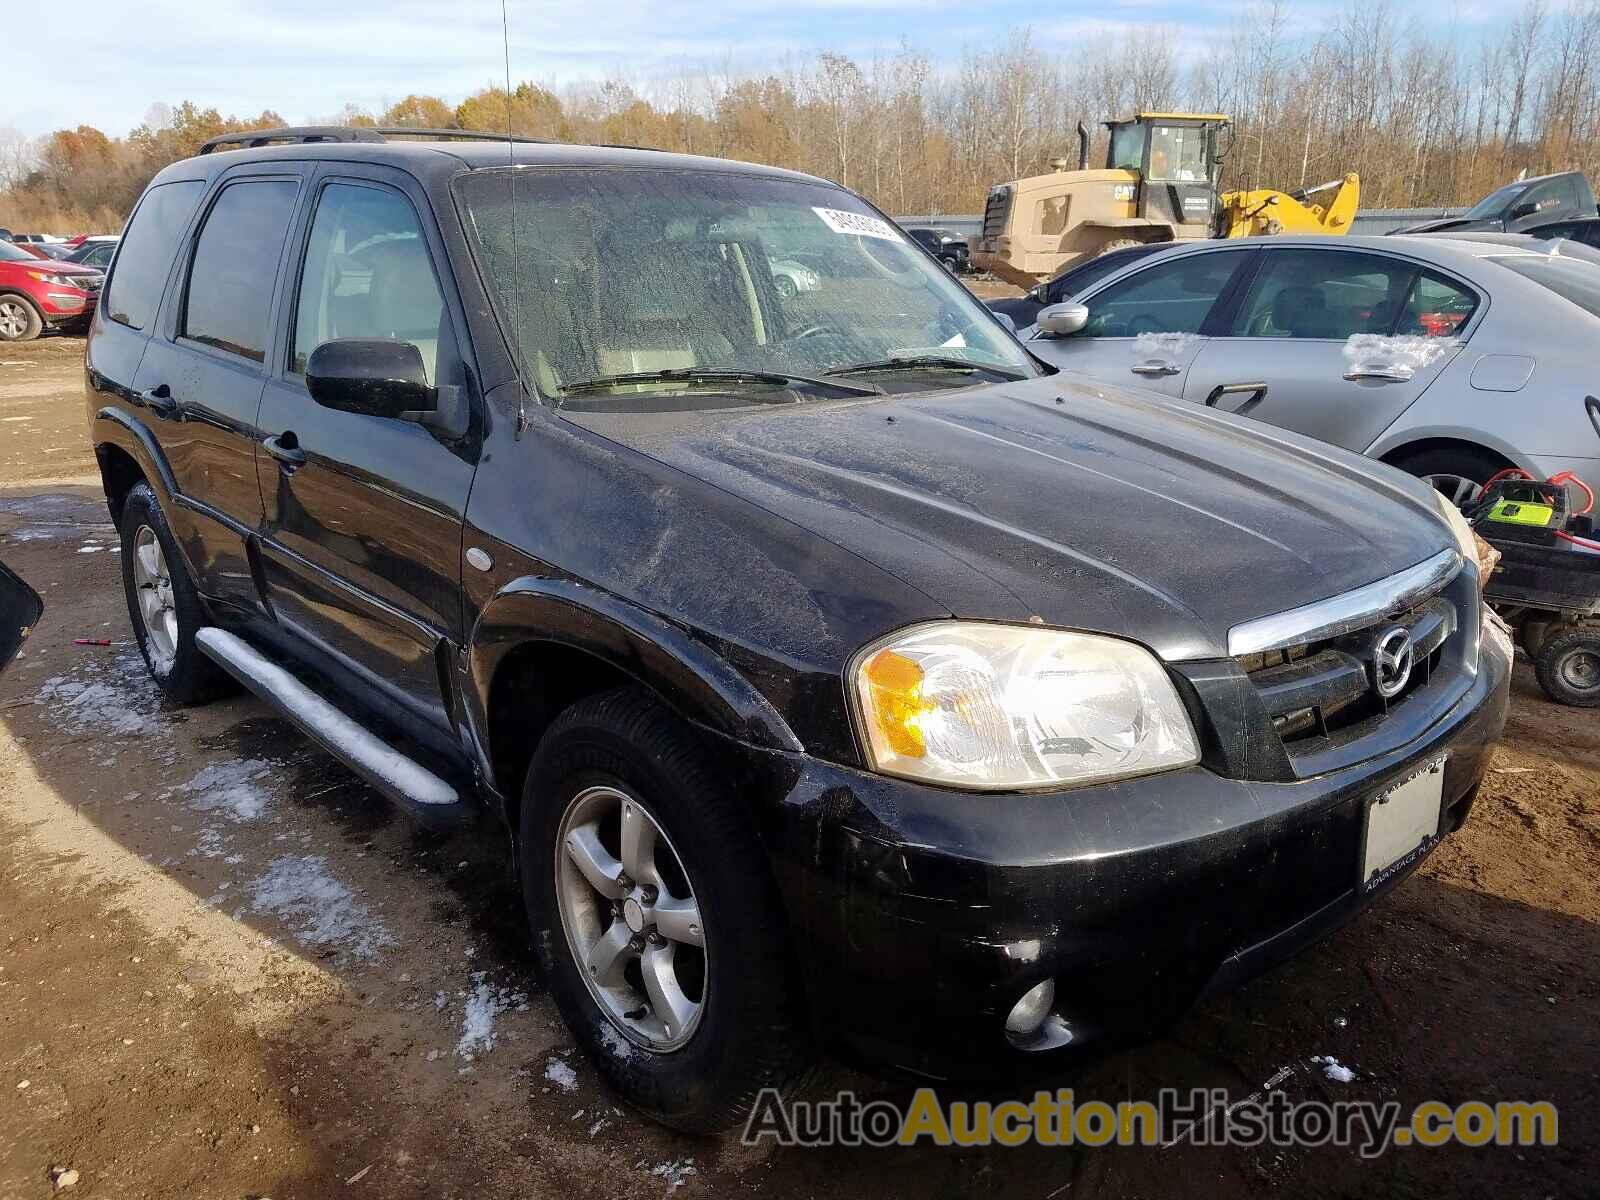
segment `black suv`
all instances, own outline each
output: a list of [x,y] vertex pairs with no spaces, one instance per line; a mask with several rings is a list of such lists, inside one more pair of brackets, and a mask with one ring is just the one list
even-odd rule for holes
[[[138,645],[169,696],[198,703],[237,679],[425,822],[490,815],[513,845],[537,967],[579,1042],[621,1093],[663,1121],[691,1129],[722,1128],[828,1048],[925,1078],[1059,1071],[1066,1058],[1161,1027],[1205,991],[1240,980],[1340,923],[1399,879],[1466,817],[1505,715],[1510,645],[1482,614],[1471,530],[1424,484],[1380,464],[1224,413],[1050,373],[953,279],[859,196],[815,178],[752,165],[609,147],[397,140],[368,130],[277,131],[167,167],[146,189],[123,238],[87,346],[88,407]],[[774,289],[768,246],[825,256],[834,270],[787,299]]]
[[917,227],[905,230],[908,236],[956,273],[965,273],[970,269],[969,244],[965,238],[949,229]]

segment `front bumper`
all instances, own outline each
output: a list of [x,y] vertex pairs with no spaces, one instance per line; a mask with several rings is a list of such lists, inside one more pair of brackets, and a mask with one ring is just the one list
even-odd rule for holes
[[[934,1078],[1010,1078],[1058,1065],[1063,1057],[1148,1035],[1171,1022],[1203,994],[1240,982],[1341,924],[1408,874],[1416,862],[1369,893],[1357,888],[1365,802],[1447,752],[1440,834],[1449,834],[1464,821],[1506,717],[1511,658],[1497,638],[1485,637],[1477,677],[1458,703],[1424,734],[1391,752],[1314,778],[1286,783],[1244,782],[1196,768],[1067,792],[1000,796],[958,794],[799,757],[762,771],[782,800],[767,810],[766,835],[794,929],[819,1035],[847,1054],[899,1072]],[[1056,980],[1055,1012],[1071,1033],[1070,1045],[1042,1051],[1016,1049],[1003,1032],[1007,1014],[1022,993],[1047,978]]]

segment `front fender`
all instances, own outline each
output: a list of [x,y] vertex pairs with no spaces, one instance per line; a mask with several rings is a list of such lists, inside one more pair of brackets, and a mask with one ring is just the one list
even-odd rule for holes
[[468,652],[475,721],[480,732],[486,732],[489,697],[496,672],[507,653],[531,643],[553,643],[587,653],[645,684],[685,718],[715,732],[763,749],[798,752],[804,747],[775,707],[725,660],[677,626],[610,593],[567,580],[524,575],[501,587],[483,608],[470,634]]

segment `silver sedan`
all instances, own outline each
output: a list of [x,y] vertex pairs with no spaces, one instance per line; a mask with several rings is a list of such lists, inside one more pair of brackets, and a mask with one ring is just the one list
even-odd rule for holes
[[1121,384],[1131,383],[1293,430],[1398,465],[1463,500],[1494,472],[1515,465],[1541,479],[1569,469],[1592,486],[1600,484],[1600,436],[1585,410],[1585,396],[1600,395],[1600,265],[1561,252],[1562,243],[1441,239],[1435,237],[1284,237],[1204,242],[1136,262],[1094,284],[1079,297],[1040,311],[1036,324],[1018,333],[1036,355],[1065,369]]

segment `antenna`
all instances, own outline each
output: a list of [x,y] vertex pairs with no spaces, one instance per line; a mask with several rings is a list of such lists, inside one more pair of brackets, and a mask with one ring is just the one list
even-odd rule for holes
[[506,133],[510,182],[510,226],[512,246],[514,302],[512,306],[513,332],[513,348],[516,361],[517,379],[517,416],[515,436],[518,440],[528,427],[526,407],[526,388],[523,376],[524,365],[521,344],[521,306],[523,296],[520,277],[520,244],[517,236],[515,187],[516,181],[515,139],[513,134],[511,78],[507,0],[501,0],[504,62],[506,114]]

